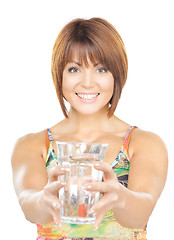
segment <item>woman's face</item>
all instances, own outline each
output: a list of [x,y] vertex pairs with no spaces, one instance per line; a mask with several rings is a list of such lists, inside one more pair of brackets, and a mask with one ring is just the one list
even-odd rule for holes
[[63,76],[62,85],[63,95],[73,108],[79,112],[85,114],[92,114],[106,107],[108,111],[108,105],[111,98],[113,94],[114,86],[114,78],[111,72],[108,71],[103,65],[99,63],[95,66],[88,58],[89,67],[88,65],[88,69],[85,64],[81,65],[78,63],[77,58],[74,58],[74,61],[67,64],[63,72]]

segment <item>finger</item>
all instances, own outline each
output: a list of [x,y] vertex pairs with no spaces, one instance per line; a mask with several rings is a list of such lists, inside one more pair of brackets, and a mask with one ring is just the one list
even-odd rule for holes
[[53,210],[53,217],[54,221],[56,224],[57,225],[60,227],[62,227],[62,224],[60,216],[60,210],[61,206],[60,202],[56,201],[54,201],[52,202]]
[[55,198],[49,201],[50,207],[50,212],[53,217],[54,221],[56,224],[57,225],[60,227],[62,227],[62,224],[60,216],[60,212],[61,204],[59,200]]
[[64,184],[66,183],[64,183],[60,181],[53,181],[55,182],[48,183],[44,188],[44,194],[48,195],[49,194],[55,194],[55,192],[57,196],[59,190],[66,185]]
[[48,174],[48,182],[58,181],[57,180],[59,175],[62,175],[68,172],[69,170],[69,169],[64,167],[61,165],[54,167],[49,169]]
[[99,226],[103,219],[103,218],[105,215],[109,210],[108,206],[106,207],[107,206],[103,207],[103,208],[99,210],[99,209],[94,211],[92,207],[89,213],[92,214],[96,214],[96,218],[94,226],[94,229],[97,230]]
[[96,218],[94,226],[94,230],[97,230],[99,228],[99,224],[100,225],[105,214],[105,212],[101,213],[99,215],[99,212],[96,216]]
[[120,184],[116,181],[109,181],[105,182],[96,182],[88,184],[84,184],[86,185],[82,186],[82,190],[91,191],[105,192],[113,192],[114,190],[114,193],[117,189],[117,185]]
[[116,207],[118,198],[118,195],[116,194],[113,195],[109,194],[107,196],[105,195],[93,206],[91,208],[89,212],[91,213],[89,214],[98,213],[99,213],[103,211],[106,213],[108,211]]
[[111,165],[105,162],[96,161],[98,162],[95,164],[94,165],[95,168],[100,171],[103,171],[103,176],[104,180],[109,180],[113,179],[117,180],[116,174],[114,172]]
[[98,229],[99,226],[103,219],[103,218],[108,211],[112,209],[112,207],[110,203],[108,205],[108,201],[104,200],[105,201],[101,201],[101,200],[91,208],[89,212],[91,214],[95,214],[96,212],[96,220],[94,226],[95,226],[95,230]]

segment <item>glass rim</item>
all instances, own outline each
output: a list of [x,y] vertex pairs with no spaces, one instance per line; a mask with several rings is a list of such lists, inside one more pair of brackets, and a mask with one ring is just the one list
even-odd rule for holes
[[104,143],[96,143],[82,142],[68,142],[60,141],[56,141],[55,140],[56,144],[58,143],[59,144],[66,145],[68,144],[73,145],[74,144],[85,145],[83,144],[88,145],[86,144],[92,145],[96,145],[107,146],[110,144]]

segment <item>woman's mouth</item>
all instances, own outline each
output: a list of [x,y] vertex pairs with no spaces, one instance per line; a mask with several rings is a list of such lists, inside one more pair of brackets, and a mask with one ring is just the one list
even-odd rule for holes
[[97,98],[100,93],[76,93],[76,94],[82,102],[88,103],[92,103],[92,102],[96,101]]

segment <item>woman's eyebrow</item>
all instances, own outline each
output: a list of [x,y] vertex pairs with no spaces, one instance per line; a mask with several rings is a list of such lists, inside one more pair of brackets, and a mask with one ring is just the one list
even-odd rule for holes
[[[74,63],[81,67],[83,65],[78,62],[74,61],[70,63]],[[95,63],[94,66],[95,67],[101,63],[99,62],[97,63]]]

